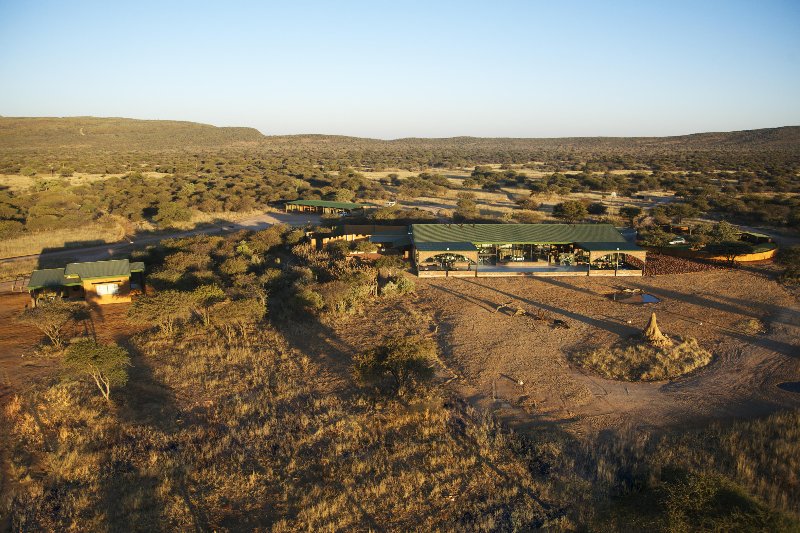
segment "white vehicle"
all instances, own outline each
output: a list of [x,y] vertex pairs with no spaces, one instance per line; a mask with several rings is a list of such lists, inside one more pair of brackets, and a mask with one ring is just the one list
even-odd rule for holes
[[669,241],[669,244],[672,245],[686,244],[686,239],[682,237],[677,237]]

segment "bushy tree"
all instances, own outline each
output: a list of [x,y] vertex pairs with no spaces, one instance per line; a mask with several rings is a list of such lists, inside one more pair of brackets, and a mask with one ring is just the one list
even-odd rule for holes
[[534,211],[539,208],[539,203],[532,198],[534,197],[528,197],[516,201],[517,204],[521,209]]
[[371,253],[376,252],[378,248],[376,244],[365,239],[354,242],[351,246],[353,250],[358,252]]
[[115,344],[101,344],[87,338],[71,345],[67,350],[63,362],[64,370],[73,375],[91,377],[106,401],[110,401],[110,395],[112,387],[122,387],[128,382],[128,368],[130,364],[130,357],[125,349]]
[[741,241],[723,241],[725,242],[713,243],[706,246],[705,251],[714,254],[724,256],[729,264],[733,265],[737,257],[743,255],[754,252],[753,246],[747,242]]
[[710,244],[719,244],[727,242],[739,241],[740,231],[734,226],[726,221],[722,221],[715,224],[708,234]]
[[289,230],[288,226],[281,224],[277,224],[264,230],[256,232],[250,237],[249,242],[250,247],[255,253],[264,254],[275,248],[283,243],[283,235]]
[[660,250],[667,246],[672,238],[674,238],[674,234],[669,233],[658,227],[654,227],[642,233],[640,241],[643,246],[658,248]]
[[696,207],[686,203],[670,203],[665,208],[665,213],[677,223],[679,224],[686,218],[698,216],[700,212]]
[[354,359],[353,372],[358,381],[366,385],[371,385],[397,396],[405,396],[413,392],[416,387],[433,376],[432,364],[437,354],[436,345],[431,339],[416,336],[414,337],[392,337],[376,348],[358,355]]
[[207,327],[211,322],[210,314],[211,307],[225,299],[225,293],[218,285],[201,285],[192,291],[190,298],[195,312],[202,320]]
[[628,220],[631,227],[634,227],[634,222],[636,218],[642,213],[642,209],[638,207],[634,206],[624,206],[619,211],[620,215]]
[[37,328],[45,334],[56,349],[63,349],[65,343],[64,330],[69,321],[78,320],[86,316],[87,311],[85,305],[79,302],[71,302],[58,299],[51,301],[39,301],[35,307],[25,309],[17,319],[21,322]]
[[601,202],[592,202],[587,208],[588,213],[594,215],[603,215],[607,213],[608,209],[606,205]]
[[516,222],[524,224],[533,224],[541,222],[543,218],[543,216],[541,212],[529,210],[518,210],[512,212],[512,217]]
[[146,295],[135,299],[128,311],[128,319],[133,323],[159,327],[164,334],[172,334],[176,321],[188,318],[191,312],[192,298],[190,293],[171,290],[164,290],[151,295]]
[[383,255],[375,261],[375,266],[380,272],[384,272],[391,277],[397,270],[403,269],[405,265],[400,256],[396,255]]
[[473,220],[479,217],[479,211],[475,199],[475,195],[472,193],[460,192],[458,196],[457,206],[453,216],[453,220],[460,221]]
[[587,208],[582,202],[570,200],[555,205],[553,208],[553,216],[564,220],[569,223],[573,223],[585,219],[588,214]]

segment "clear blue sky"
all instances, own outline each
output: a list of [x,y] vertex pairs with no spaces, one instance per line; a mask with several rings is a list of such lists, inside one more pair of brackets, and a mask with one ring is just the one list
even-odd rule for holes
[[704,131],[723,131],[800,124],[800,0],[702,1],[451,1],[285,1],[277,2],[129,1],[0,1],[0,114],[7,116],[67,116],[82,115],[189,120],[221,125],[252,126],[266,134],[321,133],[377,137],[504,136],[670,135]]

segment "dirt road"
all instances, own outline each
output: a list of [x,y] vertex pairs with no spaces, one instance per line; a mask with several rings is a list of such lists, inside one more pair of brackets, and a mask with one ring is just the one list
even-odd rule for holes
[[[457,387],[476,404],[493,410],[512,425],[523,428],[556,423],[576,434],[592,434],[602,430],[624,426],[665,428],[701,424],[709,420],[755,416],[788,407],[800,407],[800,395],[778,389],[779,382],[800,380],[800,308],[796,299],[776,283],[754,272],[720,270],[711,272],[647,278],[420,279],[419,284],[420,303],[437,315],[445,360],[459,376]],[[642,330],[652,310],[657,311],[662,329],[668,334],[694,337],[716,357],[708,367],[672,382],[630,383],[602,379],[569,366],[568,353],[610,343]],[[570,324],[570,329],[554,329],[537,320],[494,311],[499,304],[510,301],[528,310],[540,309]],[[639,306],[610,301],[606,296],[619,287],[640,288],[662,299],[661,303]],[[742,333],[742,321],[755,317],[769,326],[767,334],[749,335]]]
[[[297,226],[308,224],[319,224],[321,219],[320,215],[311,213],[295,214],[273,213],[264,213],[259,215],[239,220],[235,222],[225,222],[191,230],[133,236],[122,242],[82,247],[72,247],[43,254],[34,254],[12,258],[0,259],[0,263],[9,263],[34,259],[45,255],[49,258],[72,258],[78,255],[85,261],[93,261],[104,260],[127,255],[135,247],[155,243],[165,239],[190,236],[201,234],[221,234],[244,230],[260,230],[281,223]],[[11,292],[14,285],[13,281],[0,282],[0,293]]]

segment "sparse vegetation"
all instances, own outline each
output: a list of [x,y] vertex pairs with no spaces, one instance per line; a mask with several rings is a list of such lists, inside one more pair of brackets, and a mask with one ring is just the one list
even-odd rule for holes
[[[580,426],[582,413],[570,413],[596,391],[578,386],[555,343],[615,335],[619,322],[563,304],[581,298],[597,306],[597,295],[578,282],[537,284],[568,293],[562,302],[528,286],[516,295],[506,291],[515,281],[444,280],[433,288],[404,275],[399,257],[365,258],[376,249],[371,243],[336,244],[321,252],[304,243],[304,231],[278,225],[264,231],[165,240],[134,257],[147,263],[148,290],[128,307],[128,320],[144,333],[118,329],[102,341],[92,336],[107,326],[101,319],[70,328],[85,306],[54,301],[24,312],[20,326],[40,328],[58,352],[66,348],[60,367],[80,380],[61,380],[54,370],[2,396],[0,513],[13,530],[423,530],[427,531],[628,530],[797,530],[799,413],[792,410],[736,422],[722,420],[690,431],[677,424],[651,432],[646,426]],[[152,136],[136,121],[90,119],[26,121],[0,118],[0,169],[14,184],[0,191],[0,255],[14,255],[75,240],[112,240],[127,232],[179,226],[221,212],[242,213],[290,198],[403,201],[349,221],[398,223],[443,219],[536,222],[554,216],[568,222],[591,218],[638,226],[647,245],[665,248],[673,234],[659,227],[701,215],[793,228],[799,223],[797,128],[674,138],[667,149],[658,139],[410,139],[386,141],[318,136],[264,137],[254,131],[172,123]],[[646,381],[670,379],[708,365],[712,356],[692,338],[661,342],[654,332],[649,341],[631,340],[575,354],[572,363],[613,380]],[[493,386],[512,388],[517,396],[498,394],[499,410],[545,421],[514,432],[469,404]],[[729,225],[695,224],[687,246],[698,249],[738,239]],[[792,325],[768,311],[776,326],[768,330],[762,320],[724,319],[726,333],[769,336]],[[663,274],[718,269],[722,267],[653,254],[647,271]],[[668,195],[667,205],[643,211],[634,195],[651,191]],[[787,283],[800,278],[793,249],[781,253]],[[568,371],[530,380],[527,368],[549,362]],[[706,298],[661,284],[666,299]],[[723,315],[740,304],[712,299],[704,303]],[[458,324],[476,339],[448,337]],[[485,197],[503,204],[503,211],[486,209]],[[79,123],[88,133],[77,140],[72,127]],[[475,313],[453,325],[469,306]],[[491,366],[496,353],[508,366]],[[769,302],[780,312],[787,301]],[[453,353],[468,353],[470,365]]]
[[752,318],[743,320],[736,324],[736,329],[741,332],[747,335],[757,335],[761,334],[766,333],[767,329],[766,324],[762,320],[755,318]]
[[670,379],[687,374],[708,364],[712,358],[711,353],[700,347],[695,339],[689,338],[676,343],[653,343],[636,339],[622,342],[617,345],[609,347],[601,347],[576,353],[572,361],[579,366],[608,378],[629,381],[657,381]]
[[398,337],[389,339],[374,349],[355,356],[353,371],[360,382],[401,397],[414,393],[417,388],[432,376],[433,372],[432,365],[436,357],[436,345],[432,340],[423,338]]
[[78,302],[71,302],[58,299],[51,300],[41,300],[36,307],[27,307],[19,316],[19,321],[34,327],[38,329],[47,336],[52,346],[57,350],[63,349],[66,343],[65,328],[70,322],[82,318],[85,313],[85,304]]

